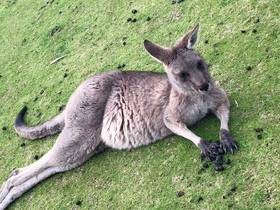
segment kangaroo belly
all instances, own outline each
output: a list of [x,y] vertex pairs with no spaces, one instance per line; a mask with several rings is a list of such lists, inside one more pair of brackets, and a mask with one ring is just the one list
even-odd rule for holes
[[101,138],[106,144],[112,148],[117,149],[129,149],[137,147],[151,143],[155,141],[163,138],[171,133],[163,123],[164,122],[158,122],[158,124],[154,124],[140,114],[131,110],[124,110],[116,108],[111,112],[107,113],[103,120],[103,124],[101,134]]
[[152,103],[148,103],[147,99],[137,100],[137,97],[132,100],[127,100],[123,95],[118,92],[112,95],[111,95],[106,106],[106,110],[104,114],[101,132],[101,138],[106,144],[112,148],[117,149],[129,149],[149,144],[150,143],[163,138],[164,137],[171,134],[171,131],[164,125],[163,118],[162,107],[158,106],[153,106]]

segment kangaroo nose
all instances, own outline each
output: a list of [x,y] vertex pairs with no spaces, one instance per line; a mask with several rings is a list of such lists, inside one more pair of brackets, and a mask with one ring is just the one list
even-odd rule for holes
[[209,83],[205,83],[200,87],[200,91],[208,91],[210,86]]

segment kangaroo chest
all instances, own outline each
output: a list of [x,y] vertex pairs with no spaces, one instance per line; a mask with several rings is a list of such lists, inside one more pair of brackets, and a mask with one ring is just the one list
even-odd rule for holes
[[175,113],[177,114],[179,119],[180,119],[188,126],[190,126],[196,123],[206,116],[209,111],[213,105],[210,98],[206,96],[202,95],[198,95],[198,96],[187,97],[181,101],[178,105],[173,108]]

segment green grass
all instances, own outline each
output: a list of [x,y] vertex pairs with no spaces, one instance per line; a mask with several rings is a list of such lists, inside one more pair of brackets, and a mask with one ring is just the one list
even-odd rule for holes
[[[9,209],[227,209],[229,204],[233,204],[232,209],[280,209],[279,187],[280,179],[279,167],[280,75],[279,71],[280,27],[279,2],[275,0],[240,0],[234,1],[224,0],[212,1],[186,0],[179,4],[171,5],[171,1],[161,0],[144,0],[122,2],[115,0],[108,1],[100,0],[69,1],[63,0],[46,1],[16,0],[3,0],[0,4],[0,84],[0,127],[7,130],[0,130],[0,183],[4,182],[10,171],[15,167],[22,167],[34,162],[33,157],[36,153],[40,157],[46,153],[54,143],[56,136],[36,141],[28,141],[17,136],[13,129],[13,119],[24,104],[30,108],[25,119],[28,124],[35,124],[45,121],[58,113],[57,108],[66,104],[69,96],[82,81],[94,73],[115,69],[118,64],[126,64],[124,70],[135,69],[163,72],[163,68],[146,53],[143,47],[143,40],[148,39],[169,47],[189,29],[199,22],[201,23],[200,40],[196,48],[211,65],[210,70],[213,76],[227,92],[232,105],[230,125],[234,138],[239,142],[240,149],[235,155],[227,154],[233,162],[222,172],[217,172],[211,167],[200,174],[199,150],[189,141],[177,136],[172,136],[154,144],[130,151],[109,151],[93,158],[80,167],[71,171],[55,175],[39,184],[14,202]],[[190,128],[197,134],[207,139],[218,139],[219,122],[212,115]],[[263,127],[262,139],[258,139],[254,128]],[[234,184],[238,188],[232,195],[224,197]],[[64,54],[65,58],[51,65],[51,61]],[[136,23],[129,23],[125,20],[129,17],[137,18]],[[175,193],[180,190],[185,191],[184,196],[178,198]],[[55,27],[58,31],[53,36],[49,35]],[[78,200],[82,201],[81,207],[74,204]],[[137,9],[139,13],[132,14],[131,9]],[[200,196],[204,199],[198,204],[197,200]],[[247,65],[253,68],[249,71],[245,70]],[[26,147],[19,147],[22,142],[26,143]],[[43,113],[40,117],[36,117],[37,112]],[[258,17],[261,22],[253,23]],[[252,33],[253,28],[257,29],[257,33]],[[152,19],[146,22],[148,15]],[[32,101],[36,95],[38,100]],[[208,44],[203,43],[207,38]],[[124,47],[122,41],[127,43]],[[68,75],[65,79],[64,72]]]

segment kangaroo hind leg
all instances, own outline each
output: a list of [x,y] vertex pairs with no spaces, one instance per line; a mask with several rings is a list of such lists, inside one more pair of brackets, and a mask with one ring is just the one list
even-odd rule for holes
[[67,171],[74,168],[79,166],[87,160],[93,155],[105,148],[104,146],[96,135],[92,134],[90,139],[83,139],[85,133],[81,134],[76,130],[69,131],[70,129],[65,128],[59,136],[55,144],[52,149],[41,158],[37,161],[30,165],[26,167],[14,170],[7,179],[2,186],[0,190],[0,210],[4,209],[12,202],[23,194],[28,190],[40,182],[52,175],[59,172]]
[[1,190],[0,191],[0,210],[4,209],[12,202],[17,198],[19,197],[25,192],[41,181],[50,176],[60,171],[61,169],[60,167],[54,164],[54,165],[51,164],[51,160],[47,160],[49,156],[50,153],[48,153],[36,162],[26,167],[18,169],[13,170],[12,172],[2,186]]

